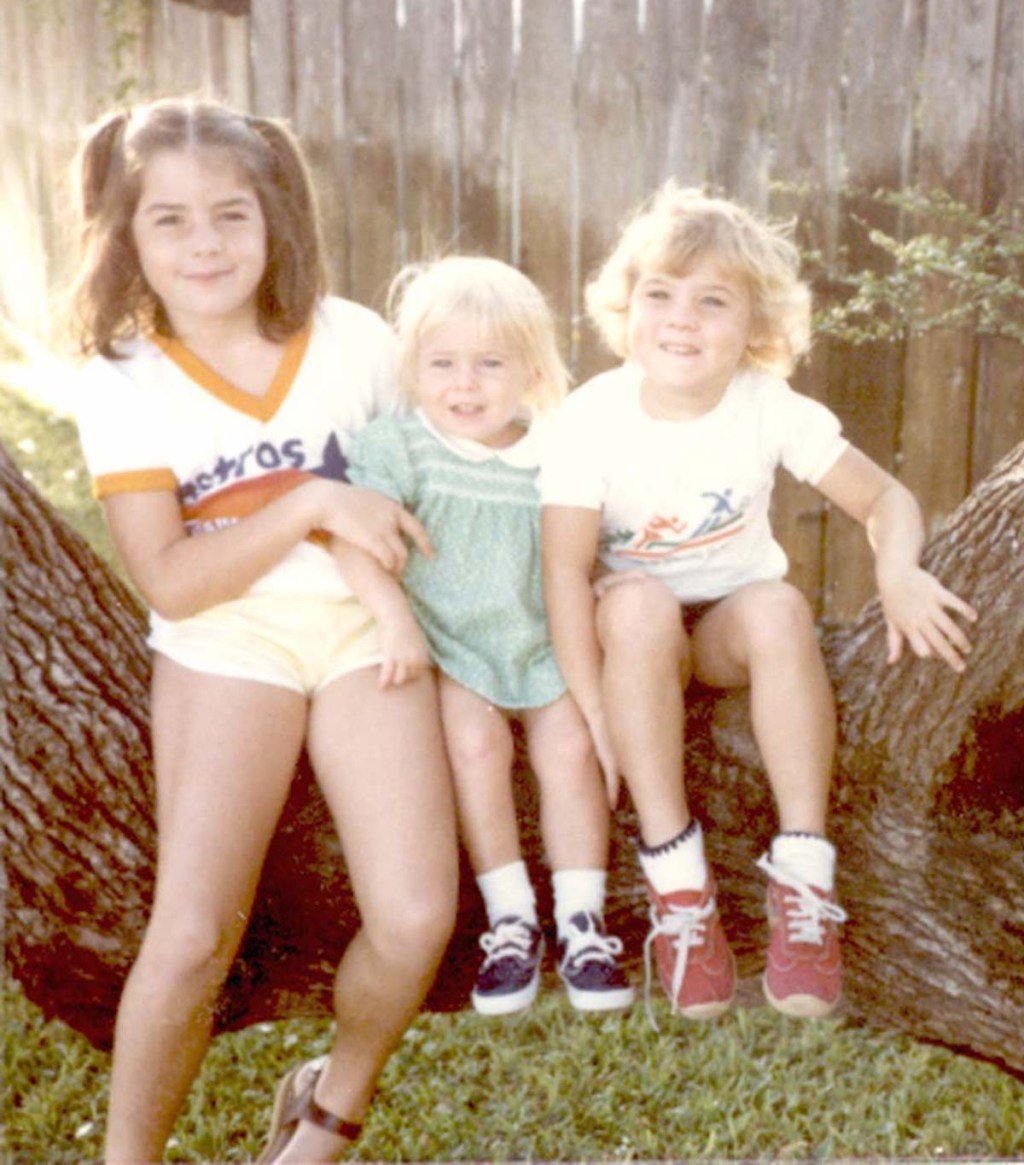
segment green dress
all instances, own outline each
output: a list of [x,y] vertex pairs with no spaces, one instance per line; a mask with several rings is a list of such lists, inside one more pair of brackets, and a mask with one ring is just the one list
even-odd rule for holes
[[539,457],[536,424],[510,449],[495,450],[473,442],[442,436],[418,413],[378,418],[354,435],[346,449],[349,479],[397,500],[425,525],[434,548],[433,559],[414,551],[401,581],[438,667],[452,679],[503,709],[537,708],[557,700],[567,689],[555,660],[543,602],[540,541],[540,505],[536,485]]

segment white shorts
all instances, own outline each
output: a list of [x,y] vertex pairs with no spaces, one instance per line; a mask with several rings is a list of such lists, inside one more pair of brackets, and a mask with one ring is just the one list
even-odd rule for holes
[[205,673],[251,680],[285,687],[308,696],[348,672],[383,662],[377,622],[355,597],[323,598],[315,596],[251,595],[224,603],[179,621],[156,620],[147,641],[149,646],[182,666]]

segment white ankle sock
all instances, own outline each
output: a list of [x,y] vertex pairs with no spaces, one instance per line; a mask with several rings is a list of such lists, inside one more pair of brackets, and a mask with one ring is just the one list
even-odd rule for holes
[[780,833],[772,840],[770,861],[781,870],[792,875],[825,892],[831,892],[834,888],[834,877],[836,858],[835,847],[825,838],[814,833]]
[[580,912],[591,913],[603,918],[607,874],[604,869],[581,868],[555,871],[552,875],[555,922],[559,938],[566,938],[568,920],[575,914]]
[[639,851],[641,867],[647,879],[658,894],[665,894],[680,890],[698,891],[704,889],[708,876],[708,869],[705,857],[702,830],[699,822],[695,819],[680,835],[663,845],[651,848],[641,845]]
[[501,918],[516,916],[533,925],[538,924],[535,893],[524,861],[520,860],[486,872],[477,877],[477,883],[483,897],[489,926],[493,927]]

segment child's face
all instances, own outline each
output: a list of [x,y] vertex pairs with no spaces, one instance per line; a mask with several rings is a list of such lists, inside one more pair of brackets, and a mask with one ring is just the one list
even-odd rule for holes
[[426,331],[420,340],[416,364],[417,401],[430,422],[440,431],[452,436],[467,438],[497,448],[507,447],[520,438],[523,431],[516,418],[521,415],[524,395],[535,383],[536,373],[518,351],[499,335],[473,319],[456,317]]
[[214,150],[169,150],[156,153],[144,167],[139,203],[132,220],[132,234],[145,280],[162,303],[177,336],[186,336],[197,328],[256,318],[256,293],[266,265],[266,226],[257,195],[227,154]]
[[680,404],[712,407],[720,399],[740,365],[750,338],[752,314],[751,294],[744,278],[704,259],[679,278],[658,272],[644,272],[636,283],[630,299],[628,323],[628,348],[630,356],[643,368],[646,386]]

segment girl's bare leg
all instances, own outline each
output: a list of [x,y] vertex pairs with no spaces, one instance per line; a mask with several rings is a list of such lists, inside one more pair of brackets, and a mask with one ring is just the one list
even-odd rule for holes
[[523,712],[529,758],[540,788],[540,826],[548,861],[552,869],[605,869],[607,862],[610,824],[604,784],[591,739],[584,720],[572,698],[567,694],[552,704]]
[[[385,1063],[414,1018],[431,984],[454,925],[457,898],[458,866],[454,810],[433,677],[382,692],[376,668],[364,668],[335,680],[315,697],[310,717],[308,750],[343,843],[346,864],[362,923],[339,965],[335,986],[336,1035],[330,1058],[317,1084],[315,1099],[324,1109],[346,1120],[361,1123]],[[345,1141],[303,1121],[280,1161],[305,1162],[335,1160]],[[326,927],[334,924],[328,917],[318,922]]]
[[602,678],[605,709],[620,766],[638,814],[642,839],[649,846],[658,846],[681,833],[691,821],[683,778],[684,742],[683,689],[689,678],[689,650],[677,600],[665,585],[654,579],[632,579],[610,587],[598,600],[597,627],[604,658]]
[[834,697],[818,643],[810,609],[800,592],[785,582],[765,582],[746,586],[714,607],[697,626],[693,635],[694,673],[701,681],[717,687],[750,686],[753,729],[778,807],[781,831],[824,834],[836,734]]
[[474,872],[479,875],[520,860],[521,853],[512,780],[514,742],[506,715],[479,695],[442,675],[440,682],[441,708],[458,809],[461,834]]
[[190,671],[158,655],[154,667],[152,714],[159,848],[155,901],[142,946],[123,993],[116,1025],[105,1160],[133,1165],[162,1160],[165,1145],[209,1044],[214,1004],[245,927],[265,853],[284,803],[305,730],[306,700],[288,689]]

